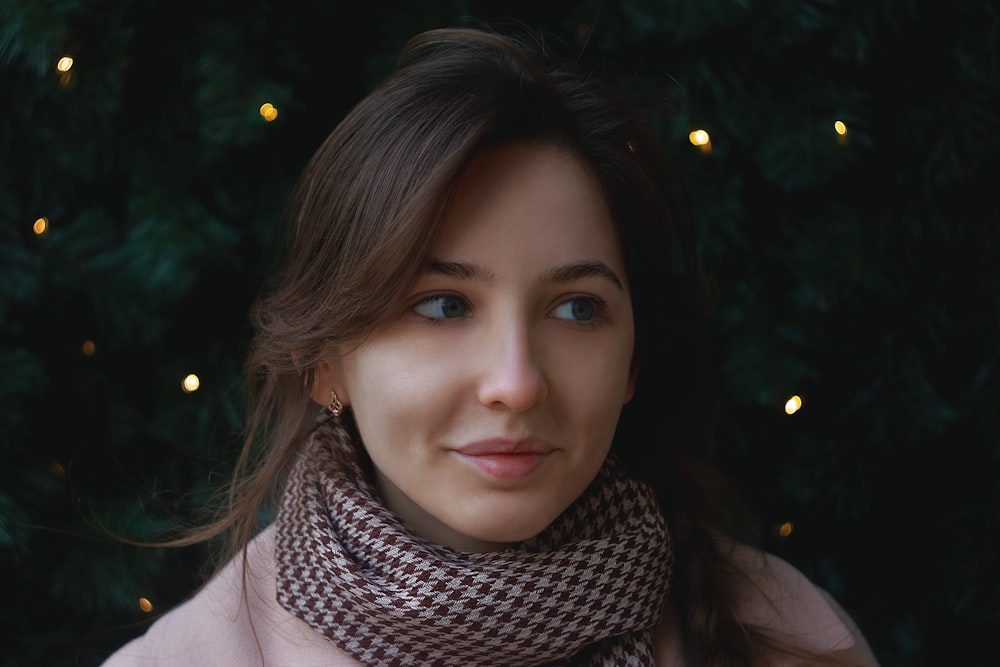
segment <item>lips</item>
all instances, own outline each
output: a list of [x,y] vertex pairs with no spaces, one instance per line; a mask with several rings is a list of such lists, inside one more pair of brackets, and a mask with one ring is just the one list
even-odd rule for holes
[[521,440],[499,439],[489,439],[472,442],[457,448],[456,452],[465,459],[490,476],[502,480],[515,480],[527,478],[544,463],[554,450],[552,446],[539,439],[530,438]]

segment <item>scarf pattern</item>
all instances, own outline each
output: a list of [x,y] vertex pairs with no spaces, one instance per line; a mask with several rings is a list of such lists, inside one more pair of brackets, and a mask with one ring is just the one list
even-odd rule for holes
[[355,444],[338,418],[328,418],[317,424],[292,470],[280,504],[276,542],[278,602],[364,665],[652,665],[652,631],[659,619],[668,588],[673,561],[670,538],[654,496],[648,487],[626,476],[611,456],[586,491],[541,534],[504,551],[471,554],[432,544],[415,535],[379,501],[374,483],[364,471]]

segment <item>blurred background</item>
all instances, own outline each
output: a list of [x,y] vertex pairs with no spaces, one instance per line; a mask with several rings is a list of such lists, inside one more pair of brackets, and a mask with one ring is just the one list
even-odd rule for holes
[[884,665],[988,665],[1000,619],[1000,577],[996,576],[1000,528],[1000,188],[998,115],[1000,16],[996,2],[892,0],[590,0],[517,3],[440,0],[369,2],[226,0],[5,0],[0,6],[0,87],[7,102],[0,136],[0,665],[94,665],[193,590],[204,572],[204,550],[133,548],[107,537],[107,530],[147,539],[192,518],[227,472],[239,445],[243,402],[240,372],[248,337],[247,310],[272,261],[277,224],[293,181],[314,149],[353,104],[387,73],[406,37],[426,28],[492,22],[543,30],[551,43],[630,86],[684,92],[685,108],[656,129],[686,175],[701,225],[703,259],[718,283],[723,425],[711,457],[743,491],[766,548],[788,560],[837,597],[856,619]]

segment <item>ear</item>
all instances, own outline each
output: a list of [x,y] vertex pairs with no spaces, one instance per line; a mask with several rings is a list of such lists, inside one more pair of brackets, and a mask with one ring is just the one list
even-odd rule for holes
[[322,406],[327,406],[330,402],[332,392],[336,392],[338,398],[345,406],[349,404],[349,400],[346,389],[340,381],[339,373],[329,362],[323,361],[317,366],[313,375],[313,381],[310,393],[312,400]]

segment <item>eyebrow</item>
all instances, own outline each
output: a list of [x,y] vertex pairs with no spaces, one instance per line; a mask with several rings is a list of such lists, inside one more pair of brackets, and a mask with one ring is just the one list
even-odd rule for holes
[[[565,283],[586,278],[595,277],[605,279],[618,289],[624,292],[623,283],[616,273],[604,262],[596,259],[589,259],[552,268],[541,280],[545,283]],[[496,277],[493,273],[478,265],[464,262],[452,262],[437,260],[430,260],[427,265],[426,272],[460,279],[486,283],[492,282]]]
[[436,260],[430,260],[427,265],[426,272],[464,280],[468,280],[485,283],[490,283],[495,279],[495,275],[491,272],[478,265],[462,262],[451,262]]
[[559,283],[570,282],[585,278],[593,277],[602,278],[608,281],[621,291],[625,291],[622,282],[616,273],[605,263],[599,260],[593,259],[573,263],[553,268],[545,277],[544,282]]

